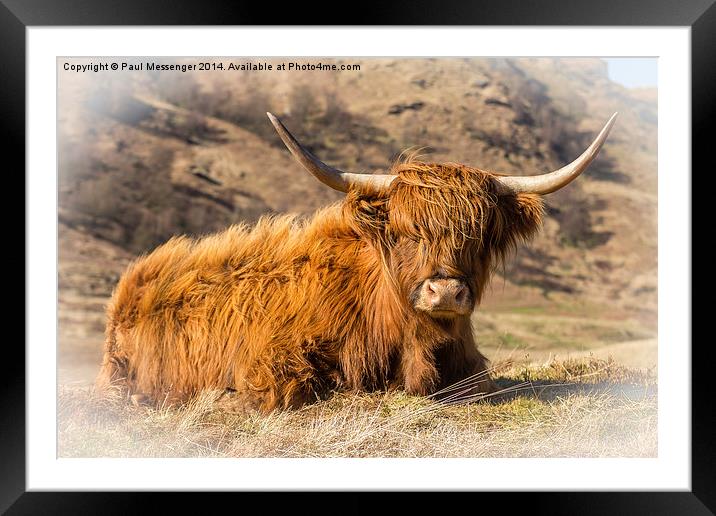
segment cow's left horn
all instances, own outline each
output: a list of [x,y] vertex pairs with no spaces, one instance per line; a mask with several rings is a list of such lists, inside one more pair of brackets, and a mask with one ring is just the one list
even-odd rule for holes
[[494,180],[500,194],[528,193],[545,194],[551,193],[563,187],[580,175],[596,157],[616,120],[618,113],[614,113],[593,142],[576,160],[562,168],[552,172],[534,176],[495,176]]
[[339,191],[346,192],[353,187],[362,187],[366,189],[377,191],[388,187],[397,176],[381,174],[361,174],[347,173],[329,166],[322,162],[298,142],[277,117],[267,111],[268,117],[286,146],[301,165],[323,183]]

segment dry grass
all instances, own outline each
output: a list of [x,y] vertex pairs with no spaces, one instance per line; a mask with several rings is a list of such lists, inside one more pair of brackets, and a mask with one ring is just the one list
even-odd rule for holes
[[218,392],[206,392],[182,408],[135,407],[120,399],[98,399],[89,389],[61,388],[59,398],[59,455],[65,457],[606,457],[654,457],[657,452],[657,420],[655,378],[651,373],[626,369],[610,361],[589,359],[565,361],[532,368],[501,363],[495,372],[503,391],[487,400],[466,404],[459,387],[452,391],[456,395],[446,403],[398,392],[362,394],[337,394],[330,399],[293,411],[278,411],[269,415],[245,414],[233,410],[230,399]]

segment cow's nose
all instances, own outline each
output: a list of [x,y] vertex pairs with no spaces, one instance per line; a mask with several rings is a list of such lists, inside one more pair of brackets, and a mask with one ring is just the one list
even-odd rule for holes
[[423,287],[423,293],[425,300],[425,304],[435,311],[444,311],[465,312],[469,307],[469,290],[467,286],[463,281],[456,279],[429,279],[424,282]]

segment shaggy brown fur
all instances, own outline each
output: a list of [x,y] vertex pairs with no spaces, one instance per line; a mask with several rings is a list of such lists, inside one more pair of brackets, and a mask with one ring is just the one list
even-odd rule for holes
[[[463,278],[477,303],[495,266],[516,243],[531,236],[540,225],[543,208],[541,199],[535,195],[496,196],[490,173],[458,164],[432,164],[412,162],[395,165],[392,172],[400,177],[385,192],[349,191],[344,201],[321,210],[305,221],[290,216],[264,217],[252,228],[240,225],[201,239],[174,238],[132,264],[118,283],[108,308],[105,351],[97,386],[102,389],[118,387],[128,393],[160,403],[182,402],[203,389],[232,389],[244,406],[264,411],[297,406],[325,397],[333,390],[364,390],[399,388],[424,395],[467,376],[487,370],[487,362],[474,343],[469,316],[440,320],[413,309],[410,294],[427,278],[438,276]],[[478,389],[488,391],[493,387],[487,375]]]

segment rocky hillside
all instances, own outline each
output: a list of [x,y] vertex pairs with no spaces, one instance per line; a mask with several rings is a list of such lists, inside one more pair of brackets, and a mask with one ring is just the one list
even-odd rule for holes
[[577,157],[615,110],[621,114],[604,149],[583,178],[547,198],[549,213],[542,232],[529,246],[522,247],[497,278],[484,306],[578,306],[633,316],[655,328],[657,275],[657,108],[654,90],[629,90],[608,80],[605,62],[597,59],[347,59],[334,62],[360,65],[360,71],[152,72],[59,73],[59,140],[60,328],[68,347],[86,335],[88,347],[96,350],[101,336],[102,307],[128,260],[179,233],[204,234],[238,221],[255,221],[263,214],[273,212],[309,213],[342,197],[300,169],[283,146],[264,114],[269,110],[282,117],[287,126],[324,161],[357,173],[382,171],[407,148],[419,148],[427,161],[460,161],[483,169],[529,174],[557,168]]

